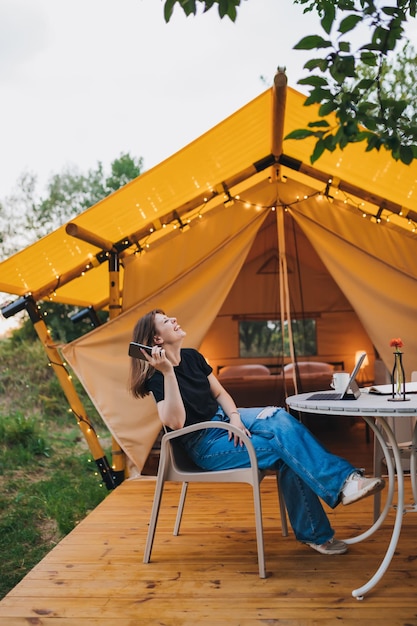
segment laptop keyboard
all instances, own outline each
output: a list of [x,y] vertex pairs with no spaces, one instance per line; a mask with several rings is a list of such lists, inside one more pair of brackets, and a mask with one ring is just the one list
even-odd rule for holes
[[307,398],[307,400],[337,400],[341,399],[341,395],[339,393],[335,392],[326,392],[322,393],[317,393],[312,395]]

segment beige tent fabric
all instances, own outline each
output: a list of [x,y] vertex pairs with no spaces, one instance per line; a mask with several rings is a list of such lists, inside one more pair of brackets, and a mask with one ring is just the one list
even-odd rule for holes
[[139,317],[154,308],[162,308],[167,314],[176,316],[187,333],[186,346],[198,347],[206,334],[237,276],[266,213],[252,210],[237,212],[232,205],[221,212],[213,211],[193,228],[178,234],[163,246],[156,246],[144,255],[130,260],[125,273],[125,298],[130,308],[120,316],[64,347],[62,352],[80,380],[110,431],[132,462],[140,471],[143,467],[150,450],[161,427],[153,400],[149,398],[137,401],[128,393],[129,359],[127,352],[134,325]]
[[360,214],[342,204],[330,203],[325,198],[321,201],[309,201],[292,208],[290,212],[303,230],[332,276],[351,304],[388,369],[392,368],[393,362],[392,349],[388,344],[393,337],[401,337],[404,343],[404,361],[407,379],[410,380],[411,371],[417,369],[417,341],[416,324],[417,302],[417,266],[415,260],[416,243],[412,234],[408,236],[384,225],[364,219]]
[[[273,91],[269,89],[166,160],[138,177],[71,220],[78,227],[93,233],[95,237],[113,243],[132,242],[122,256],[133,254],[137,240],[141,245],[153,227],[152,242],[157,235],[160,224],[172,221],[174,211],[193,210],[214,194],[221,196],[226,185],[233,194],[238,193],[235,185],[261,171],[270,154],[273,134],[272,123]],[[104,307],[108,299],[107,263],[102,263],[101,248],[69,235],[63,224],[52,233],[0,263],[0,291],[21,296],[31,293],[36,300],[47,299],[82,306]],[[307,174],[312,168],[307,165],[315,143],[314,137],[302,141],[283,140],[283,152],[289,165],[280,167],[280,177],[296,178],[320,190],[331,177],[336,188],[341,180],[340,197],[348,184],[366,190],[366,196],[387,207],[381,213],[386,216],[392,202],[403,209],[403,215],[416,215],[417,179],[417,160],[407,166],[395,160],[385,151],[366,152],[364,143],[349,144],[343,151],[325,152],[314,165],[312,177]],[[296,129],[305,128],[317,115],[317,106],[304,106],[306,96],[288,87],[285,100],[284,136]],[[404,231],[410,228],[405,219],[400,219]],[[367,208],[375,214],[378,206],[372,205]]]

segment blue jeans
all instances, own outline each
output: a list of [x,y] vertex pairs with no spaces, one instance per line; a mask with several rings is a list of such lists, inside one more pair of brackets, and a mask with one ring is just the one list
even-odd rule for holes
[[[263,419],[256,419],[262,408],[239,408],[242,421],[251,434],[251,440],[255,450],[260,469],[279,469],[279,483],[286,505],[291,525],[298,541],[318,544],[322,544],[333,537],[334,533],[319,498],[333,508],[339,503],[340,492],[346,479],[355,469],[349,462],[328,452],[303,424],[295,419],[282,408],[272,407],[271,415]],[[186,451],[198,466],[208,470],[229,469],[249,466],[249,457],[245,446],[235,446],[233,439],[229,442],[227,430],[211,429],[198,432],[188,437],[184,444]],[[229,421],[220,406],[213,420]]]

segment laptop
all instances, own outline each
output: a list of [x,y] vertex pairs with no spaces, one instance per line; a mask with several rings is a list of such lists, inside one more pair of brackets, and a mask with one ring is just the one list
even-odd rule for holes
[[359,398],[360,394],[360,390],[356,381],[356,377],[367,354],[364,351],[359,358],[350,376],[344,392],[322,392],[316,393],[308,397],[307,400],[355,400]]

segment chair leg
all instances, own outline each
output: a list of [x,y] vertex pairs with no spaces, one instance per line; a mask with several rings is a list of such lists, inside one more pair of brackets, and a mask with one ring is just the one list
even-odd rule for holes
[[263,534],[262,511],[261,507],[260,486],[257,480],[253,485],[254,508],[255,512],[256,537],[257,539],[258,560],[259,574],[260,578],[266,578],[264,551]]
[[284,537],[288,537],[288,531],[287,516],[285,502],[281,491],[279,485],[279,473],[277,470],[276,475],[277,487],[279,504],[281,520],[282,530],[282,534]]
[[164,488],[164,480],[161,472],[161,476],[158,475],[156,485],[154,498],[148,530],[147,538],[145,546],[144,556],[143,561],[145,563],[149,563],[151,556],[152,548],[155,534],[156,526],[159,514],[160,506],[162,497],[162,493]]
[[177,510],[177,514],[173,534],[176,537],[179,533],[183,510],[188,487],[188,483],[183,481],[181,491],[180,498]]

